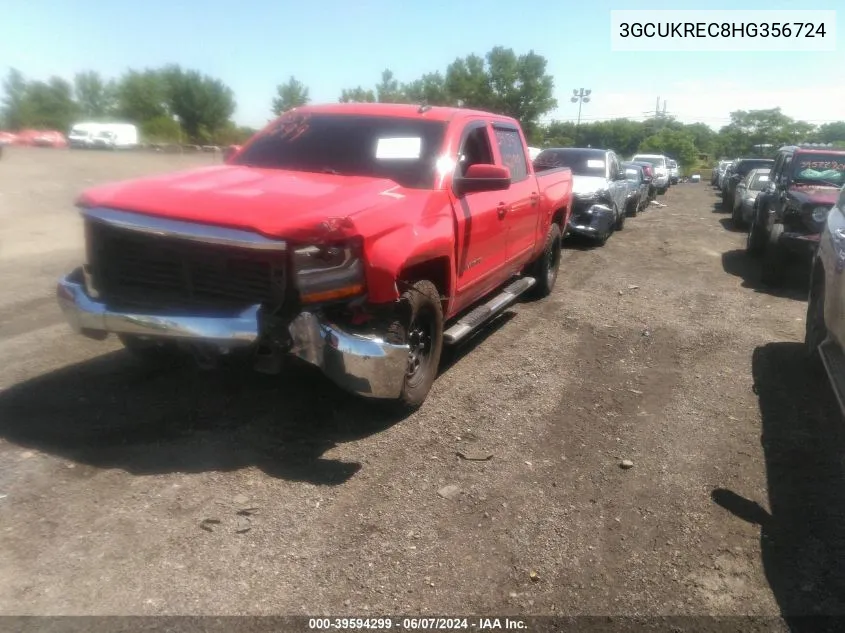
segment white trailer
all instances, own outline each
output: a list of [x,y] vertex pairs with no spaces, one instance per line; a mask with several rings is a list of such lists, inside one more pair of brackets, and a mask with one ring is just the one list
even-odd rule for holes
[[128,149],[137,146],[139,141],[137,128],[134,124],[120,123],[80,123],[73,126],[68,138],[72,147],[98,148],[109,149]]

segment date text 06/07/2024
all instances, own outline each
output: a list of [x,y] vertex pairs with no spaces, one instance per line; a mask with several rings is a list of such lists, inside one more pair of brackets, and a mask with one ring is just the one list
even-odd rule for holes
[[480,633],[488,631],[509,630],[528,630],[527,623],[523,619],[506,617],[502,618],[498,617],[457,617],[453,618],[445,617],[377,617],[357,618],[353,617],[333,618],[309,618],[308,625],[309,630],[322,631],[388,630],[405,630],[414,631],[437,630],[472,630]]

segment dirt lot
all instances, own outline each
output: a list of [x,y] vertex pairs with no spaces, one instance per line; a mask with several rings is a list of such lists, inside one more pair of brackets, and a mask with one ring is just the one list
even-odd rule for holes
[[[387,614],[394,613],[727,614],[845,613],[845,432],[828,387],[808,377],[802,357],[805,271],[797,271],[794,286],[775,295],[760,287],[743,251],[744,235],[730,231],[707,183],[678,185],[662,199],[668,206],[632,219],[602,249],[573,244],[564,254],[565,271],[552,298],[518,306],[447,360],[426,406],[406,419],[394,419],[339,391],[313,371],[291,371],[280,378],[239,372],[155,374],[132,364],[114,340],[98,343],[71,334],[54,303],[54,280],[82,257],[80,225],[71,202],[78,191],[92,183],[213,161],[209,156],[120,155],[46,150],[8,150],[0,163],[0,502],[0,612],[38,614]],[[455,452],[494,456],[488,461],[464,461]],[[437,491],[449,484],[460,487],[453,499],[442,498]]]

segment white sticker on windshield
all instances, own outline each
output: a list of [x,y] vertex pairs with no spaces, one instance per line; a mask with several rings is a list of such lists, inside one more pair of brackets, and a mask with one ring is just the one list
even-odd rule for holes
[[587,159],[587,167],[590,168],[603,169],[605,166],[605,161],[601,160],[591,159]]
[[417,137],[405,137],[401,138],[379,138],[375,154],[377,159],[418,159],[421,154],[421,138]]

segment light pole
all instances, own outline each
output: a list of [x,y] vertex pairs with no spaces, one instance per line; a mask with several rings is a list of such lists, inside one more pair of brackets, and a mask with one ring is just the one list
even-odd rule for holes
[[591,89],[573,89],[573,97],[571,98],[571,102],[578,103],[578,116],[576,126],[576,146],[578,143],[578,134],[580,126],[581,110],[583,103],[588,103],[590,100]]

